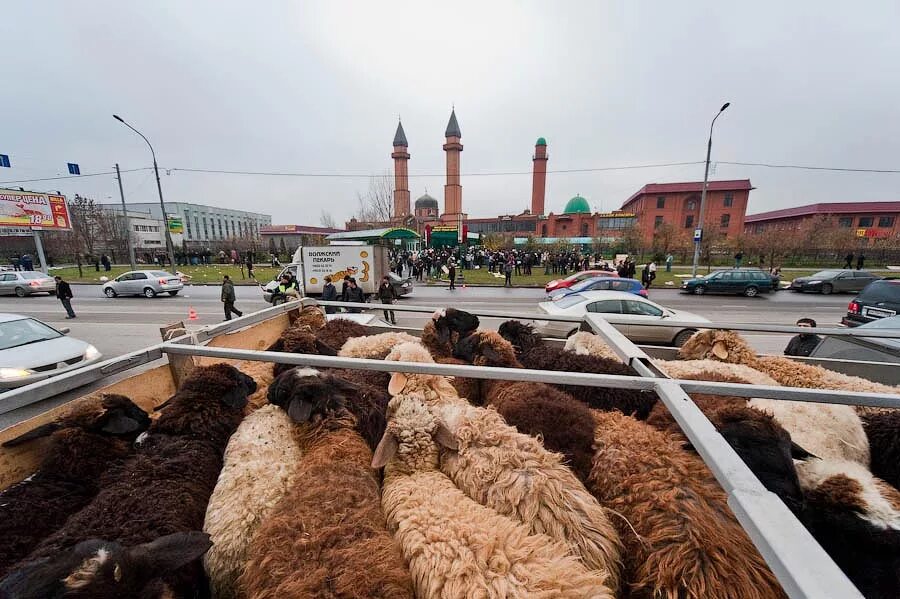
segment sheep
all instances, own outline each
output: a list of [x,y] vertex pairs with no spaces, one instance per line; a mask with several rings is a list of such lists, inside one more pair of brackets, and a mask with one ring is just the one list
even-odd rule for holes
[[615,595],[606,584],[606,573],[587,570],[578,559],[568,554],[566,545],[543,535],[530,534],[528,527],[475,502],[454,485],[452,481],[438,470],[440,446],[456,450],[456,440],[417,395],[395,396],[390,402],[388,427],[374,454],[372,467],[386,467],[382,503],[389,529],[394,533],[410,569],[417,597],[466,598],[470,597],[495,598],[506,597],[611,598]]
[[589,487],[604,506],[622,515],[621,521],[614,519],[625,546],[625,571],[632,597],[676,597],[690,599],[706,597],[751,599],[785,596],[776,580],[727,506],[725,495],[699,457],[683,451],[679,439],[622,413],[595,411],[596,429],[594,466],[589,479]]
[[864,428],[870,445],[871,455],[870,465],[872,473],[900,490],[900,412],[896,411],[888,411],[890,412],[866,414],[863,418]]
[[[546,449],[564,454],[568,464],[582,481],[586,480],[591,468],[593,453],[592,445],[594,433],[591,412],[587,406],[552,386],[541,383],[513,382],[492,379],[480,381],[481,396],[477,399],[482,403],[494,407],[508,423],[523,433],[540,437]],[[479,332],[468,336],[457,344],[456,351],[467,360],[477,365],[515,368],[520,366],[510,343],[494,332]]]
[[[795,441],[820,458],[854,460],[868,467],[870,456],[869,445],[859,416],[852,406],[803,402],[788,402],[756,398],[749,402],[750,406],[771,413],[790,434]],[[820,374],[827,378],[829,371],[816,366],[801,364],[790,359],[776,356],[757,356],[740,336],[731,331],[710,331],[697,332],[678,352],[684,357],[700,359],[714,357],[724,362],[744,364],[766,373],[783,385],[798,387],[827,388],[817,378]],[[845,377],[834,373],[829,373],[837,377]]]
[[[297,440],[293,422],[284,410],[271,404],[261,408],[245,418],[230,439],[224,453],[223,467],[207,506],[203,530],[210,535],[214,547],[205,554],[204,563],[214,598],[236,597],[235,584],[249,558],[248,549],[255,532],[292,485],[295,472],[301,458],[301,451]],[[297,369],[295,373],[314,373],[317,371]]]
[[339,349],[351,338],[366,336],[368,332],[367,327],[345,318],[336,318],[328,321],[322,328],[315,331],[315,335],[318,339],[329,347]]
[[714,379],[704,379],[703,376],[711,373],[715,373],[729,377],[728,382],[766,386],[782,386],[778,382],[768,375],[746,365],[726,363],[707,359],[701,360],[654,360],[655,364],[670,377],[677,379],[702,380],[716,380]]
[[[617,589],[621,547],[617,535],[598,504],[583,486],[561,462],[559,454],[548,451],[526,431],[516,432],[496,411],[474,407],[457,396],[443,376],[394,372],[389,389],[392,395],[414,394],[437,413],[457,439],[459,451],[446,453],[440,467],[468,496],[482,504],[526,524],[535,535],[542,533],[569,544],[589,568],[608,571],[610,588]],[[415,344],[403,344],[394,348],[386,359],[428,363],[432,361],[427,349]],[[514,413],[538,423],[546,405],[529,397]],[[576,436],[580,422],[565,420],[566,408],[556,405],[556,411],[562,413],[563,426],[557,427],[560,438]],[[559,420],[561,415],[547,408],[546,413],[551,422],[543,427],[552,435],[553,419]],[[459,343],[466,343],[486,335],[482,332],[470,335]],[[569,399],[579,409],[583,409],[589,424],[591,414],[585,407]],[[503,344],[509,345],[495,333],[490,333]],[[537,417],[528,411],[533,408],[537,409]],[[504,407],[517,403],[509,400]],[[587,424],[588,435],[593,429]],[[562,393],[549,388],[552,393]]]
[[407,333],[401,332],[386,332],[378,334],[348,339],[340,349],[337,355],[344,357],[375,359],[384,359],[396,345],[403,343],[419,343],[419,339]]
[[[226,363],[195,367],[171,398],[161,406],[162,413],[150,427],[146,438],[131,457],[119,466],[113,466],[102,480],[102,488],[92,502],[70,517],[62,528],[48,537],[32,552],[30,559],[52,556],[86,539],[94,538],[111,540],[126,546],[149,542],[162,535],[201,530],[208,501],[222,467],[223,452],[229,438],[241,421],[248,395],[257,390],[254,380]],[[201,564],[197,563],[164,576],[164,580],[179,594],[190,594],[205,589],[206,583]]]
[[150,425],[149,415],[123,395],[103,394],[99,401],[82,404],[64,417],[36,428],[4,443],[4,447],[16,446],[50,435],[49,447],[45,450],[37,472],[28,478],[0,492],[0,574],[1,578],[11,566],[29,554],[42,539],[61,527],[69,516],[84,507],[98,492],[98,478],[112,465],[130,455],[132,441]]
[[[334,348],[318,338],[307,325],[292,327],[284,331],[277,341],[268,347],[266,351],[275,351],[279,352],[334,356],[338,354]],[[296,366],[291,364],[275,363],[272,369],[273,377],[277,377],[282,373]]]
[[[325,312],[320,306],[308,305],[301,308],[294,319],[291,322],[291,326],[309,326],[312,331],[317,331],[326,325],[327,319]],[[293,315],[289,312],[289,318]]]
[[564,348],[567,351],[582,355],[590,355],[607,359],[622,362],[621,358],[597,335],[586,331],[579,331],[567,338]]
[[[516,348],[519,360],[525,368],[556,371],[577,372],[631,376],[638,376],[636,372],[628,366],[618,361],[593,356],[574,354],[563,349],[546,344],[534,331],[533,327],[517,321],[507,321],[500,326],[499,333]],[[604,411],[617,410],[627,414],[633,414],[639,419],[645,419],[657,400],[655,393],[629,389],[579,386],[580,385],[554,385],[576,399],[585,403],[590,407]]]
[[195,531],[170,534],[146,543],[125,547],[116,542],[93,539],[86,540],[47,559],[30,562],[0,581],[0,597],[24,599],[60,599],[64,598],[119,599],[126,597],[136,599],[168,599],[176,596],[172,588],[163,581],[164,577],[199,558],[211,545],[208,535]]
[[445,308],[435,312],[430,319],[424,326],[421,341],[428,349],[437,362],[442,358],[453,358],[453,348],[459,340],[474,332],[479,327],[479,320],[477,316],[454,308]]
[[291,487],[259,529],[250,546],[248,563],[238,582],[239,594],[256,599],[291,597],[373,597],[412,598],[412,583],[398,546],[389,533],[381,510],[378,480],[369,466],[374,454],[355,430],[355,419],[348,409],[355,400],[353,387],[312,370],[288,373],[294,384],[286,393],[273,392],[273,400],[297,421],[303,456],[295,470]]
[[804,523],[816,539],[863,594],[870,599],[886,599],[900,596],[900,492],[872,475],[869,471],[857,463],[845,460],[824,460],[814,458],[798,462],[797,469],[807,506],[803,516]]

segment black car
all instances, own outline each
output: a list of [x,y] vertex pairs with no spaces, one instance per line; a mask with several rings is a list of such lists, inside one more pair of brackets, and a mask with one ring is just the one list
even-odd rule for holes
[[777,288],[775,281],[769,273],[758,269],[728,269],[714,272],[703,277],[682,281],[681,291],[698,295],[702,295],[706,293],[717,293],[740,294],[750,297],[754,297],[761,293],[767,293]]
[[872,282],[881,278],[865,270],[837,269],[821,271],[810,276],[795,278],[788,289],[798,292],[813,292],[825,295],[842,292],[860,292]]
[[842,319],[842,323],[847,326],[856,326],[882,318],[894,316],[900,312],[900,279],[890,278],[871,282],[856,298],[850,302],[846,316]]
[[413,281],[411,277],[403,278],[392,272],[388,274],[392,286],[397,296],[400,297],[411,293],[413,289]]

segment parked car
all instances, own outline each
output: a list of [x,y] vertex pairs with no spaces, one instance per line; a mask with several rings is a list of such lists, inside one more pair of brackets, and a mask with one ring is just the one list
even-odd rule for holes
[[[900,339],[868,337],[862,339],[860,343],[855,343],[843,337],[831,336],[826,336],[818,346],[811,352],[810,357],[846,360],[893,363],[900,364]],[[878,319],[859,325],[858,329],[895,329],[900,336],[900,316],[892,316]],[[889,384],[898,384],[892,380]]]
[[[569,295],[558,301],[543,302],[538,305],[540,311],[547,314],[583,317],[587,312],[615,316],[617,320],[627,321],[612,325],[635,343],[666,344],[680,347],[709,320],[689,312],[670,309],[642,297],[622,291],[586,291]],[[568,337],[579,330],[580,324],[571,322],[545,321],[538,318],[535,323],[536,330],[543,336],[559,338]],[[664,319],[697,323],[698,327],[688,327],[684,328],[644,326],[658,322]]]
[[824,270],[807,277],[798,277],[793,280],[789,289],[798,292],[813,292],[828,295],[832,293],[849,292],[859,292],[872,282],[881,278],[867,271],[844,269],[842,270]]
[[749,297],[754,297],[761,293],[768,293],[774,289],[772,276],[767,272],[757,269],[731,269],[717,271],[702,277],[683,281],[681,287],[681,291],[698,295],[709,293],[741,294]]
[[635,294],[644,297],[648,297],[648,293],[640,281],[634,279],[624,278],[614,278],[606,276],[599,276],[586,279],[570,287],[557,289],[549,293],[549,298],[553,301],[557,301],[562,298],[573,293],[578,293],[583,291],[604,290],[622,291]]
[[104,284],[102,290],[107,297],[111,298],[121,295],[141,295],[150,298],[162,293],[167,293],[172,296],[176,295],[182,290],[184,285],[180,277],[169,272],[157,270],[137,270],[127,272]]
[[880,319],[895,316],[900,312],[900,279],[887,278],[872,282],[856,297],[849,303],[847,314],[842,320],[842,324],[853,327]]
[[614,271],[594,270],[587,270],[578,272],[561,279],[556,279],[552,280],[545,285],[545,292],[549,293],[557,289],[566,288],[589,278],[601,276],[617,278],[618,274]]
[[401,277],[392,272],[388,274],[392,286],[395,292],[398,297],[406,295],[413,291],[413,281],[411,277]]
[[57,329],[36,319],[16,314],[0,313],[0,389],[7,389],[25,385],[70,371],[93,363],[101,359],[102,355],[94,346],[83,341],[66,336],[68,328]]
[[56,291],[55,281],[52,276],[42,272],[36,271],[7,271],[0,274],[0,295],[15,295],[19,297],[23,297],[36,293],[43,292],[54,295]]

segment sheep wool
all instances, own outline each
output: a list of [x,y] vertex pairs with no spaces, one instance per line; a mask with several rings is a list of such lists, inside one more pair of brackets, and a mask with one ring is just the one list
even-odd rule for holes
[[[796,467],[801,486],[808,493],[820,493],[831,494],[846,501],[847,507],[852,507],[859,517],[881,529],[900,531],[900,492],[878,478],[858,463],[847,460],[829,460],[812,458],[798,463]],[[843,487],[845,492],[837,492]]]
[[544,535],[530,534],[526,526],[479,504],[468,497],[438,470],[439,449],[436,441],[452,446],[449,434],[420,399],[413,395],[399,395],[390,401],[388,426],[373,460],[373,466],[386,465],[382,504],[390,530],[394,533],[410,569],[417,597],[450,599],[527,597],[584,598],[612,599],[615,595],[606,584],[605,574],[586,570],[579,560],[569,554],[565,545]]
[[728,508],[725,495],[700,459],[683,450],[679,439],[621,413],[596,411],[596,454],[589,487],[605,507],[622,515],[614,520],[625,546],[625,579],[632,598],[676,597],[680,599],[765,599],[785,596],[772,573]]
[[601,357],[609,360],[622,361],[620,357],[597,335],[584,331],[579,331],[569,337],[566,341],[564,349],[577,354]]
[[676,379],[701,380],[717,380],[719,379],[703,378],[711,373],[728,377],[727,381],[748,384],[768,386],[781,386],[778,382],[767,374],[743,364],[731,364],[708,359],[701,360],[654,360],[655,364],[669,376]]
[[347,318],[335,318],[330,320],[321,328],[315,331],[315,337],[328,346],[336,350],[342,347],[350,338],[367,336],[368,328]]
[[294,431],[294,423],[282,409],[273,405],[266,405],[244,419],[230,439],[224,454],[224,464],[207,508],[203,530],[209,534],[213,545],[204,558],[204,564],[209,577],[213,596],[221,599],[235,597],[235,584],[249,558],[248,549],[257,529],[292,485],[296,469],[300,461],[301,453]]
[[419,344],[419,339],[407,333],[401,332],[388,332],[379,334],[352,338],[348,339],[337,354],[342,357],[377,359],[384,359],[394,347],[402,343],[410,343]]
[[871,454],[871,469],[872,473],[890,484],[896,489],[900,489],[900,411],[892,410],[884,413],[874,413],[865,415],[863,419],[864,427],[869,442]]

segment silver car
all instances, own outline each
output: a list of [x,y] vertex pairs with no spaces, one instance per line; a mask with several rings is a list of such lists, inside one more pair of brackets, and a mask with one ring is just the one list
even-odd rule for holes
[[93,345],[67,336],[68,328],[56,329],[33,318],[15,314],[0,314],[0,389],[7,389],[21,386],[64,373],[94,363],[101,359],[102,355]]
[[180,277],[168,272],[156,270],[139,270],[124,273],[118,277],[104,284],[102,290],[107,297],[111,298],[121,295],[141,295],[150,298],[162,293],[167,293],[172,296],[177,295],[184,285]]
[[0,273],[0,295],[14,295],[21,297],[41,292],[55,294],[56,288],[53,277],[45,273],[37,271],[10,271]]
[[[613,326],[635,343],[664,344],[679,347],[703,326],[681,328],[673,327],[649,326],[664,319],[701,325],[711,321],[698,315],[688,312],[670,309],[644,298],[627,292],[615,291],[586,291],[569,295],[556,302],[542,302],[537,306],[541,312],[551,315],[583,317],[587,313],[613,316]],[[537,331],[545,337],[566,338],[579,330],[579,322],[543,321],[538,318],[535,322]]]

